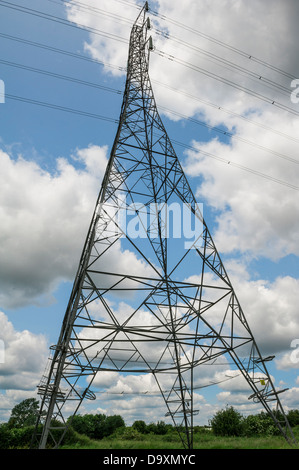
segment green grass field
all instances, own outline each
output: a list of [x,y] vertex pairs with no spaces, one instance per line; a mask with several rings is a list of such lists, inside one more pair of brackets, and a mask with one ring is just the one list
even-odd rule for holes
[[[76,444],[68,445],[64,445],[62,449],[104,449],[108,450],[117,449],[184,449],[179,438],[175,432],[171,432],[161,436],[150,434],[141,435],[133,437],[130,434],[117,437],[112,437],[99,440],[92,440],[84,436],[77,436],[78,440]],[[278,436],[262,437],[219,437],[214,435],[210,431],[194,433],[194,449],[293,449],[283,437]],[[299,444],[299,426],[293,429],[295,437]]]

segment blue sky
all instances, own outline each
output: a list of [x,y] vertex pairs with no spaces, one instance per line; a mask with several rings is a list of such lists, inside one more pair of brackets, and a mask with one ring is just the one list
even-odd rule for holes
[[[298,104],[291,102],[291,80],[299,75],[296,43],[299,8],[296,1],[274,0],[270,11],[265,1],[232,1],[225,8],[220,0],[206,2],[162,0],[150,3],[155,50],[151,55],[150,72],[158,109],[198,201],[203,204],[205,217],[234,285],[247,319],[262,350],[276,354],[270,370],[278,387],[290,389],[283,395],[286,410],[299,407],[298,364],[291,361],[291,342],[299,337],[298,298],[299,279],[298,258],[299,209],[298,198]],[[57,341],[72,282],[116,130],[122,99],[130,29],[138,13],[134,0],[86,1],[79,3],[45,0],[24,2],[0,2],[0,78],[5,84],[5,103],[0,103],[0,239],[0,321],[6,359],[0,366],[0,421],[7,421],[13,406],[24,398],[35,396],[36,386],[43,371],[49,346]],[[204,424],[215,410],[229,404],[239,406],[241,412],[249,413],[248,401],[235,379],[213,389],[199,390],[197,398],[201,409],[200,424]],[[123,414],[127,422],[146,416],[147,422],[161,419],[161,405],[157,400],[147,405],[139,395],[131,395],[129,402],[102,399],[92,411]],[[126,383],[118,382],[118,391],[123,387],[133,387],[129,377]],[[204,373],[209,382],[215,376]],[[16,5],[32,10],[18,10]],[[116,378],[111,376],[110,388]]]

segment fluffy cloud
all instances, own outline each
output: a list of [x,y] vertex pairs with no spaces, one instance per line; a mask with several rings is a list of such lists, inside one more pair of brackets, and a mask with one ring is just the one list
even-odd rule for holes
[[2,346],[0,366],[0,388],[2,391],[0,403],[1,415],[1,419],[8,419],[13,406],[22,400],[36,395],[36,388],[39,382],[46,363],[47,353],[47,345],[46,338],[42,335],[36,335],[27,330],[17,331],[4,313],[0,311],[0,316],[1,346]]
[[104,62],[106,72],[116,75],[123,75],[125,70],[127,57],[127,50],[132,22],[132,18],[138,15],[138,9],[133,3],[120,10],[119,3],[108,0],[103,0],[100,5],[97,1],[91,0],[86,9],[83,5],[73,4],[69,3],[66,7],[66,11],[68,19],[73,22],[95,30],[97,33],[91,33],[92,40],[84,44],[85,50],[95,59]]
[[[254,0],[249,3],[244,0],[225,2],[218,0],[198,2],[191,0],[185,2],[160,0],[153,3],[149,1],[152,29],[150,33],[153,37],[156,51],[151,61],[151,75],[152,79],[202,98],[212,97],[223,106],[233,102],[235,112],[247,110],[255,101],[251,101],[249,96],[244,100],[244,92],[214,79],[203,72],[213,73],[242,86],[263,93],[269,92],[271,97],[281,96],[281,86],[290,86],[289,76],[282,76],[277,70],[265,64],[279,64],[281,69],[294,73],[297,69],[298,57],[291,38],[296,37],[298,6],[295,0],[284,2],[273,0],[270,10],[267,4]],[[96,0],[90,0],[87,8],[74,3],[68,5],[66,10],[68,18],[74,22],[96,30],[85,45],[86,49],[92,57],[125,68],[127,60],[127,50],[131,27],[142,5],[135,1],[120,10],[118,2],[103,1],[100,9]],[[189,110],[191,116],[196,111],[208,110],[199,105],[195,106],[193,101],[179,95],[174,103],[171,94],[164,89],[158,92],[160,105],[174,105],[178,111]],[[118,69],[107,69],[112,73],[119,74]],[[278,80],[283,80],[279,87],[275,86]],[[186,64],[193,67],[186,68]]]
[[[173,115],[170,111],[181,113],[188,117],[197,117],[207,124],[232,133],[234,137],[224,142],[219,133],[211,132],[202,140],[198,139],[201,129],[194,132],[192,145],[197,150],[186,153],[185,169],[188,175],[198,179],[192,181],[194,186],[198,186],[198,198],[220,211],[216,236],[218,249],[222,252],[232,252],[238,250],[277,259],[291,253],[298,254],[298,216],[299,208],[295,190],[279,184],[275,180],[297,187],[298,141],[293,139],[298,133],[297,108],[293,106],[295,115],[278,109],[272,102],[291,108],[291,76],[297,69],[298,58],[292,39],[296,34],[299,11],[296,1],[283,2],[274,0],[270,9],[266,2],[240,0],[231,2],[219,0],[196,2],[190,0],[185,2],[158,0],[150,9],[155,50],[151,60],[150,72],[158,105],[173,120],[183,120],[179,115]],[[67,14],[72,21],[103,31],[109,31],[119,37],[129,37],[129,31],[138,13],[133,1],[120,17],[118,2],[110,2],[106,12],[96,12],[97,1],[89,0],[90,9],[81,9],[75,4],[68,7]],[[127,44],[91,33],[86,49],[92,57],[105,61],[111,61],[125,67],[127,58]],[[258,99],[252,94],[258,94],[270,100]],[[109,69],[113,73],[120,73]]]
[[25,160],[21,157],[15,159],[3,151],[0,152],[1,166],[0,183],[1,187],[0,204],[1,232],[0,261],[2,267],[0,276],[1,280],[0,300],[2,307],[16,307],[32,302],[40,296],[49,294],[59,280],[72,278],[74,274],[87,230],[106,163],[106,149],[92,146],[87,149],[79,150],[74,157],[73,164],[62,158],[58,160],[55,173],[51,174],[43,169],[35,162]]
[[278,354],[283,351],[289,351],[291,343],[294,339],[298,337],[299,330],[298,311],[298,294],[299,280],[290,276],[278,277],[272,282],[263,279],[251,280],[248,278],[249,274],[243,267],[243,273],[240,277],[240,265],[234,261],[227,263],[227,267],[230,274],[230,277],[250,327],[256,340],[264,355]]
[[[201,127],[194,131],[192,145],[197,151],[187,151],[184,167],[193,185],[197,187],[197,198],[217,210],[217,225],[215,237],[219,251],[232,253],[240,251],[255,256],[265,256],[276,260],[291,253],[298,254],[298,204],[297,191],[287,186],[292,185],[297,188],[298,152],[298,140],[293,140],[298,134],[298,109],[292,105],[290,97],[291,78],[253,60],[266,58],[268,64],[278,64],[283,71],[295,71],[298,61],[291,39],[296,27],[296,19],[299,13],[298,6],[294,1],[283,3],[278,0],[272,4],[270,13],[267,4],[256,1],[214,2],[165,2],[161,0],[159,4],[159,12],[164,15],[170,39],[161,39],[156,46],[173,54],[173,62],[169,61],[162,67],[161,59],[154,59],[151,68],[151,75],[161,82],[180,91],[174,101],[174,94],[156,87],[157,102],[187,116],[197,117],[208,125],[215,126],[222,132],[211,131],[200,140]],[[295,114],[284,112],[273,105],[252,97],[244,91],[245,87],[295,110]],[[242,86],[242,91],[205,75],[203,70]],[[248,70],[249,74],[214,59],[206,54],[212,54]],[[192,64],[191,68],[181,67],[176,59]],[[175,46],[170,37],[182,38],[182,43]],[[275,86],[269,86],[263,78],[283,87],[283,91]],[[226,130],[232,135],[229,139],[222,135]],[[240,51],[248,51],[248,56],[241,56]],[[190,43],[192,47],[184,47],[184,43]],[[214,106],[208,106],[202,102],[207,101]],[[189,27],[182,28],[182,22]],[[277,24],[280,32],[277,36]],[[276,16],[280,21],[273,21]],[[224,47],[223,43],[232,47]],[[239,118],[240,113],[244,119]]]
[[[262,150],[254,151],[251,145],[238,141],[233,138],[231,143],[227,144],[215,139],[207,143],[193,143],[198,152],[189,150],[185,164],[185,169],[188,175],[201,178],[201,183],[197,191],[197,200],[204,201],[217,211],[215,239],[220,252],[232,253],[238,251],[256,256],[262,256],[277,260],[289,254],[298,255],[298,246],[297,242],[299,229],[298,220],[299,209],[297,191],[287,185],[297,186],[296,175],[299,161],[291,162]],[[281,138],[265,133],[260,129],[248,129],[249,125],[238,129],[238,136],[249,139],[252,143],[257,142],[265,147],[289,156],[295,160],[296,154],[293,142],[282,142]],[[286,119],[286,123],[290,124],[294,129],[298,123]],[[277,127],[287,130],[288,125],[283,126],[277,119]],[[252,168],[259,172],[259,177],[251,173]],[[234,163],[242,167],[244,169],[234,168]],[[223,162],[218,161],[212,156],[218,156]],[[268,176],[278,181],[269,180]]]
[[40,373],[41,362],[40,359],[45,353],[46,340],[43,335],[35,335],[28,330],[24,330],[20,332],[15,330],[12,324],[4,313],[0,312],[1,341],[4,346],[4,359],[1,365],[1,389],[7,389],[19,388],[25,390],[27,389],[32,390],[31,373]]
[[[198,126],[192,136],[194,150],[185,154],[184,166],[197,192],[199,202],[204,202],[215,210],[217,224],[215,238],[219,251],[231,254],[240,253],[253,257],[262,256],[277,260],[290,253],[298,255],[298,198],[295,189],[273,182],[274,179],[297,186],[297,148],[298,123],[297,116],[280,110],[276,103],[290,106],[290,75],[283,75],[255,58],[266,61],[292,73],[298,69],[298,56],[293,38],[297,36],[298,5],[296,0],[272,0],[270,9],[267,2],[239,0],[233,1],[214,0],[174,2],[159,0],[152,6],[159,16],[152,15],[152,28],[155,50],[151,58],[150,71],[158,107],[173,120],[180,121],[183,129],[185,122],[181,116],[171,111],[195,118],[234,134],[230,139],[212,131],[202,136],[203,126]],[[1,232],[0,237],[0,301],[3,307],[16,307],[38,301],[42,295],[48,296],[61,279],[73,279],[106,163],[106,148],[92,146],[75,152],[72,160],[58,159],[54,174],[44,170],[36,163],[1,152],[0,199]],[[288,276],[281,277],[271,282],[261,279],[253,281],[243,265],[230,263],[233,282],[249,323],[264,351],[273,353],[287,350],[297,333],[298,280]],[[130,29],[138,13],[137,2],[132,2],[120,11],[119,2],[103,0],[99,6],[97,0],[89,0],[87,9],[74,4],[67,7],[68,19],[109,34],[91,34],[84,48],[91,56],[113,66],[106,66],[106,73],[123,76],[126,67]],[[9,388],[5,397],[6,406],[30,391],[30,384],[38,371],[38,364],[31,362],[24,351],[30,351],[32,362],[44,348],[43,340],[27,331],[17,333],[4,317],[0,317],[3,329],[12,346],[7,349],[7,363],[3,365],[2,386]],[[105,373],[100,382],[114,392],[153,390],[153,385],[135,377],[120,378],[117,373]],[[119,413],[121,408],[126,417],[144,418],[145,397],[138,396],[119,405],[119,400],[101,401],[101,409]],[[222,385],[219,403],[245,403],[247,396],[234,387],[236,378]],[[123,253],[116,244],[111,257],[111,263],[119,262],[123,267],[145,267],[131,252]],[[148,420],[155,420],[163,416],[158,400],[149,401],[145,412]],[[223,372],[203,371],[197,386],[221,379]],[[245,92],[246,87],[274,100],[274,106]],[[204,413],[213,412],[199,394],[196,399]],[[297,403],[298,389],[292,389],[288,396],[289,403]],[[277,364],[281,368],[291,367],[286,353]],[[228,80],[240,87],[228,86]],[[10,373],[13,367],[20,375]],[[185,143],[192,138],[186,135]],[[245,57],[240,51],[248,51]],[[265,179],[256,173],[270,177]]]

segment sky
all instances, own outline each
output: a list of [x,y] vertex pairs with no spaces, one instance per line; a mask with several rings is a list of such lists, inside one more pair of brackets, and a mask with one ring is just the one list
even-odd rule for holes
[[[299,6],[297,0],[184,0],[159,0],[149,2],[154,48],[150,58],[150,75],[159,112],[198,202],[203,204],[204,215],[256,340],[262,351],[275,356],[270,371],[277,389],[288,388],[281,398],[285,411],[299,407],[299,264],[299,184],[298,180],[299,118],[299,69],[297,45]],[[83,245],[117,128],[125,82],[130,30],[144,3],[134,0],[85,0],[81,2],[53,0],[0,1],[0,77],[4,98],[0,98],[0,422],[7,421],[14,406],[25,398],[36,397],[36,388],[45,368],[50,344],[56,344]],[[148,401],[142,392],[151,390],[153,385],[132,377],[121,378],[112,372],[107,381],[108,393],[98,397],[91,410],[84,405],[80,412],[98,412],[122,415],[128,425],[138,418],[152,423],[165,418],[161,396],[153,396]],[[216,410],[232,405],[245,415],[260,408],[249,406],[248,395],[237,378],[195,392],[200,411],[197,424],[206,424]],[[208,383],[225,379],[226,372],[216,370],[209,374],[202,372]],[[124,390],[128,391],[128,399],[120,394]]]

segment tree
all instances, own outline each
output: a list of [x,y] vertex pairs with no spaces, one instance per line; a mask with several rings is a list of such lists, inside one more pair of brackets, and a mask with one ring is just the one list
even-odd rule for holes
[[148,432],[146,422],[142,420],[137,420],[133,423],[132,428],[137,430],[139,432],[143,434],[147,433]]
[[213,431],[215,435],[224,436],[239,436],[242,434],[243,424],[243,418],[240,413],[239,413],[232,407],[228,407],[224,410],[221,410],[216,413],[211,421],[212,432]]
[[125,426],[124,420],[121,416],[117,415],[107,417],[103,414],[86,414],[84,415],[76,415],[71,418],[71,425],[74,430],[80,434],[84,434],[92,439],[101,439],[110,435],[117,429]]
[[246,436],[254,436],[259,435],[268,436],[275,435],[277,429],[272,418],[267,413],[261,412],[260,414],[247,416],[244,420],[244,427],[243,431]]
[[36,422],[39,410],[39,402],[34,398],[30,398],[24,400],[15,406],[12,410],[10,418],[7,425],[11,428],[16,427],[14,428],[19,428],[27,426],[33,426]]
[[105,415],[101,414],[88,414],[82,415],[78,414],[78,415],[73,416],[71,421],[71,425],[74,430],[80,434],[86,435],[92,439],[99,439],[103,437],[103,427],[105,419]]
[[287,415],[288,420],[290,425],[291,426],[293,427],[299,425],[299,410],[295,409],[297,410],[290,410]]
[[119,428],[125,427],[125,423],[123,419],[120,415],[111,415],[113,416],[108,416],[104,422],[103,437],[104,437],[108,436],[112,434]]

